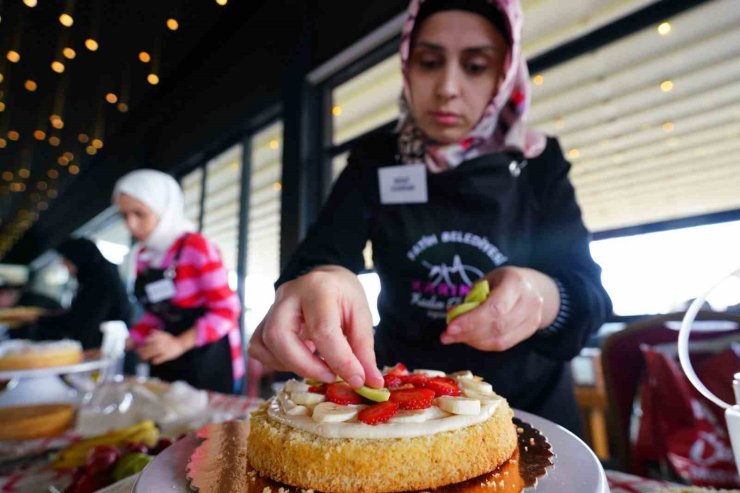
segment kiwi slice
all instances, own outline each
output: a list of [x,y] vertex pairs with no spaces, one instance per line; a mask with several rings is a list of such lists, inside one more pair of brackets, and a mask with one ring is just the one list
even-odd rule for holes
[[475,283],[467,295],[465,296],[464,301],[465,303],[472,302],[477,302],[481,303],[486,300],[490,292],[489,284],[487,280],[484,279]]
[[363,386],[355,390],[356,393],[369,400],[376,402],[384,402],[389,400],[390,396],[390,391],[386,388],[382,388],[378,389],[372,388],[365,386]]
[[459,316],[472,310],[478,307],[481,303],[477,301],[473,302],[466,302],[455,306],[450,309],[447,313],[447,322],[448,324],[453,320]]

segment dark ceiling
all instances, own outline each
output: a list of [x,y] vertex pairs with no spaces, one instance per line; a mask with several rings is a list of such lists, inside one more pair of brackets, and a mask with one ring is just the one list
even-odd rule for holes
[[[299,56],[307,70],[319,65],[405,9],[406,0],[349,2],[337,0],[230,1],[222,7],[214,0],[93,0],[39,1],[32,9],[19,0],[3,3],[0,25],[0,89],[5,109],[0,115],[0,157],[0,260],[25,264],[53,245],[109,205],[110,191],[115,180],[130,169],[144,165],[169,170],[202,154],[245,128],[245,123],[255,112],[277,102]],[[58,18],[66,11],[75,19],[72,27],[64,27]],[[87,50],[84,40],[91,37],[98,41],[98,51]],[[19,63],[12,63],[5,57],[10,49],[21,55]],[[65,70],[60,74],[51,69],[53,60],[64,62]],[[177,19],[179,26],[175,32],[166,27],[167,18]],[[146,79],[150,73],[157,73],[160,82],[153,86]],[[146,64],[138,59],[142,50],[154,57]],[[77,54],[71,61],[61,51],[68,46]],[[58,115],[64,127],[53,128],[51,115]],[[102,149],[89,148],[95,138],[102,140]],[[27,79],[37,83],[35,92],[25,88]],[[108,92],[117,95],[113,104],[105,99]],[[85,134],[90,141],[80,143],[80,134]]]

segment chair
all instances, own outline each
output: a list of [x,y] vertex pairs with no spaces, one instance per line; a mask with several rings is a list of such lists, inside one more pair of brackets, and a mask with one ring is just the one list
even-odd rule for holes
[[[622,330],[608,336],[602,346],[602,363],[609,407],[607,418],[612,456],[614,460],[612,467],[629,472],[634,472],[632,460],[630,456],[630,426],[633,410],[633,404],[645,366],[640,348],[642,344],[655,345],[677,342],[678,330],[669,326],[681,321],[685,313],[679,312],[643,319],[630,324]],[[700,311],[696,318],[697,321],[716,321],[718,327],[706,326],[700,331],[696,330],[692,332],[692,342],[736,335],[740,336],[740,314],[705,311]],[[727,327],[726,322],[735,322]]]

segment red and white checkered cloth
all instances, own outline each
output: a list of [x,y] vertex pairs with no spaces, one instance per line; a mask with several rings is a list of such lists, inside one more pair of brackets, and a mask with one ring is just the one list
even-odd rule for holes
[[665,488],[681,486],[674,483],[641,477],[613,470],[606,470],[606,474],[611,493],[653,493]]

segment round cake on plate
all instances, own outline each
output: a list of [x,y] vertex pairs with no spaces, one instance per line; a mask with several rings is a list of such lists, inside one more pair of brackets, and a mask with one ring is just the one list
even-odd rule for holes
[[327,385],[295,380],[288,381],[284,388],[251,416],[247,452],[249,463],[259,474],[287,485],[333,493],[357,492],[376,493],[428,489],[460,482],[485,474],[510,459],[517,446],[516,428],[512,422],[513,412],[504,399],[494,393],[490,384],[466,371],[449,374],[432,370],[409,371],[400,364],[385,370],[386,388],[352,390],[344,381]]
[[19,339],[0,342],[0,371],[24,370],[77,364],[83,360],[82,346],[78,341],[70,340],[48,341],[35,341]]

